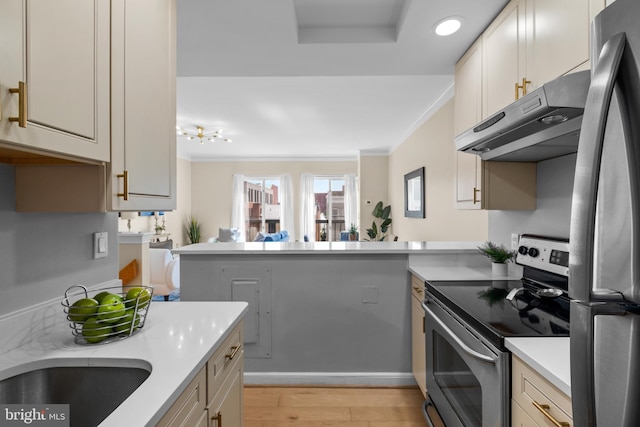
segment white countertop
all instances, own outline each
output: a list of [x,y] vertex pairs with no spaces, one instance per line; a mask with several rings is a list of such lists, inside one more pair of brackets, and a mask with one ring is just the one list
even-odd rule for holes
[[543,376],[567,395],[571,397],[570,364],[570,337],[540,337],[538,338],[507,338],[505,344],[508,349],[526,363]]
[[467,280],[471,281],[492,280],[521,280],[521,273],[511,272],[506,276],[493,276],[491,267],[444,266],[429,266],[409,265],[410,272],[425,281],[446,281]]
[[[567,395],[571,397],[570,370],[569,337],[525,337],[521,338],[507,338],[505,341],[507,349],[517,356],[542,375]],[[480,280],[519,280],[521,275],[513,274],[506,277],[497,277],[492,275],[490,267],[440,266],[410,266],[409,270],[423,280],[467,280],[471,281]]]
[[207,254],[261,254],[265,253],[274,254],[330,254],[339,253],[362,254],[387,254],[391,253],[408,254],[478,253],[477,248],[483,242],[467,241],[440,241],[424,242],[420,241],[410,242],[363,242],[341,241],[339,242],[255,242],[237,243],[233,242],[225,243],[202,243],[184,246],[173,250],[173,253],[182,255]]
[[[28,328],[16,328],[16,334],[24,334],[26,329],[29,336],[25,337],[26,344],[0,355],[0,378],[6,378],[29,370],[51,366],[126,366],[151,368],[151,375],[114,412],[101,423],[101,427],[155,425],[177,397],[205,364],[230,331],[241,319],[247,308],[246,302],[152,302],[144,328],[131,337],[107,344],[85,345],[75,344],[61,306],[53,306],[35,312]],[[15,336],[8,336],[7,341],[15,340]]]

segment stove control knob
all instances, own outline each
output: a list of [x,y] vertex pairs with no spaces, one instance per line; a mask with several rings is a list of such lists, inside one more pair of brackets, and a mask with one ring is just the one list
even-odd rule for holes
[[539,250],[535,248],[531,247],[533,248],[529,248],[528,253],[530,256],[534,258],[538,256],[539,254]]
[[520,246],[518,249],[519,254],[523,255],[527,255],[529,249],[525,246]]

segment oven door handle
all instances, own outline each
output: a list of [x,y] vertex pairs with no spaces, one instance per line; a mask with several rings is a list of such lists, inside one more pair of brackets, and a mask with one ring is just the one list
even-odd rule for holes
[[495,365],[497,361],[493,358],[480,353],[474,350],[469,347],[449,329],[443,321],[437,317],[433,311],[426,305],[425,301],[422,301],[421,305],[427,314],[429,314],[432,319],[436,321],[438,324],[450,338],[454,340],[457,345],[468,355],[473,358],[483,363],[491,365]]

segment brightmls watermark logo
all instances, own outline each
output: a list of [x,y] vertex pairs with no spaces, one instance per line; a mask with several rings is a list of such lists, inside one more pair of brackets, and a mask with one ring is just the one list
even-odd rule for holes
[[0,427],[30,426],[45,427],[70,427],[70,409],[68,404],[0,404]]

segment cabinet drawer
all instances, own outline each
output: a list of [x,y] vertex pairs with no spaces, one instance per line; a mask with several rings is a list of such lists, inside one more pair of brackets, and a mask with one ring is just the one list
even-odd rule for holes
[[198,374],[187,387],[184,391],[159,422],[157,426],[162,427],[185,426],[193,426],[200,425],[203,415],[206,414],[206,369],[203,367]]
[[231,333],[225,340],[221,346],[208,361],[207,368],[207,383],[209,400],[217,392],[229,371],[235,360],[242,357],[243,353],[242,342],[242,322]]
[[421,301],[424,299],[424,289],[425,285],[423,281],[416,276],[412,274],[411,284],[412,292],[412,296],[416,298]]
[[[552,426],[554,425],[541,410],[544,409],[549,415],[559,422],[567,422],[569,426],[573,426],[572,415],[571,399],[516,356],[512,356],[512,399],[535,421],[536,425],[545,426]],[[534,402],[542,408],[537,408]]]

